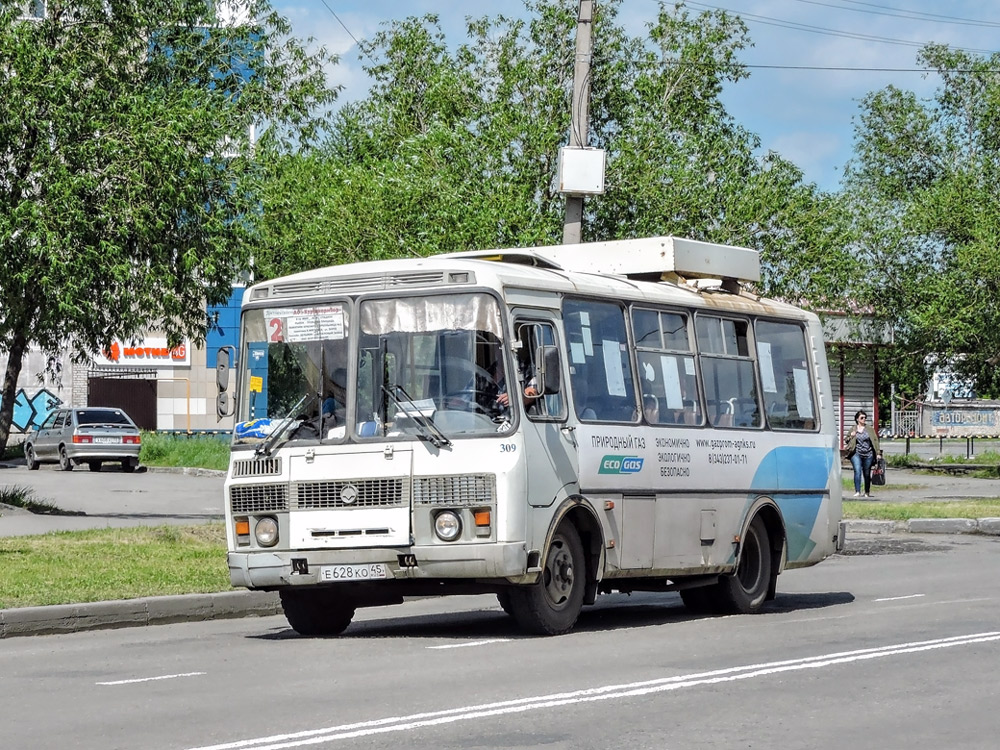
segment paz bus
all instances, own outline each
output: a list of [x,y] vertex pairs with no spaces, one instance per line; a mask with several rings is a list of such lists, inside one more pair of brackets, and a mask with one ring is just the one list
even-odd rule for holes
[[525,632],[555,635],[572,630],[583,607],[609,592],[677,591],[686,607],[697,612],[756,613],[775,593],[778,573],[820,562],[840,548],[841,488],[832,395],[820,323],[813,313],[753,294],[747,283],[759,281],[759,255],[752,250],[668,237],[451,254],[341,265],[264,281],[245,290],[233,401],[228,395],[229,357],[219,365],[219,413],[236,415],[225,491],[228,563],[233,586],[278,592],[289,626],[302,635],[331,635],[347,629],[357,608],[401,602],[407,596],[488,593]]

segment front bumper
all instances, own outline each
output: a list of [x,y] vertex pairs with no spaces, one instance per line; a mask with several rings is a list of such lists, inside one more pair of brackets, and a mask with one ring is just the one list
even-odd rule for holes
[[[393,578],[384,581],[445,579],[492,580],[500,582],[525,575],[527,568],[527,551],[524,543],[486,544],[444,546],[440,545],[396,548],[327,550],[228,552],[228,563],[232,585],[254,589],[317,585],[319,581],[319,568],[324,565],[378,563],[386,563]],[[292,559],[305,560],[307,573],[292,573]],[[413,555],[417,565],[402,566],[399,559],[400,555]]]

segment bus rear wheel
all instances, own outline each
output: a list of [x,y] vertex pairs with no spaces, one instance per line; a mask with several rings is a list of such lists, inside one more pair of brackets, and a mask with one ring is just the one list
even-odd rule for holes
[[572,525],[564,524],[555,532],[548,549],[542,572],[537,582],[529,586],[512,588],[509,595],[511,611],[520,628],[526,632],[542,635],[558,635],[568,632],[575,624],[582,607],[586,583],[585,560],[582,544],[578,532]]
[[743,539],[741,555],[736,571],[732,574],[722,576],[715,588],[715,598],[718,611],[730,614],[752,614],[760,611],[767,597],[773,576],[771,551],[768,532],[762,519],[758,516],[751,523]]
[[338,635],[350,625],[356,610],[354,605],[350,600],[326,590],[318,589],[307,590],[285,589],[279,592],[282,608],[289,624],[299,635],[310,636]]

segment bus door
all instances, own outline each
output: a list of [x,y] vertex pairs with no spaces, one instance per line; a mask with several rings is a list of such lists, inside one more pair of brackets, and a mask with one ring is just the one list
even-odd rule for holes
[[[523,398],[522,404],[525,417],[522,421],[526,467],[528,504],[535,506],[548,507],[557,499],[578,492],[578,453],[574,431],[567,423],[566,377],[554,317],[537,311],[515,313],[514,326],[517,345],[515,351],[522,394],[527,387],[545,388],[545,393],[535,398]],[[544,348],[548,348],[550,355],[546,366],[537,359]]]

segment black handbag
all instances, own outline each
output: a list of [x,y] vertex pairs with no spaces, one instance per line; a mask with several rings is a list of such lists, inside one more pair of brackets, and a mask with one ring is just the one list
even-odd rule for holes
[[878,458],[873,465],[871,472],[871,482],[873,485],[884,486],[886,483],[886,463],[884,458]]

